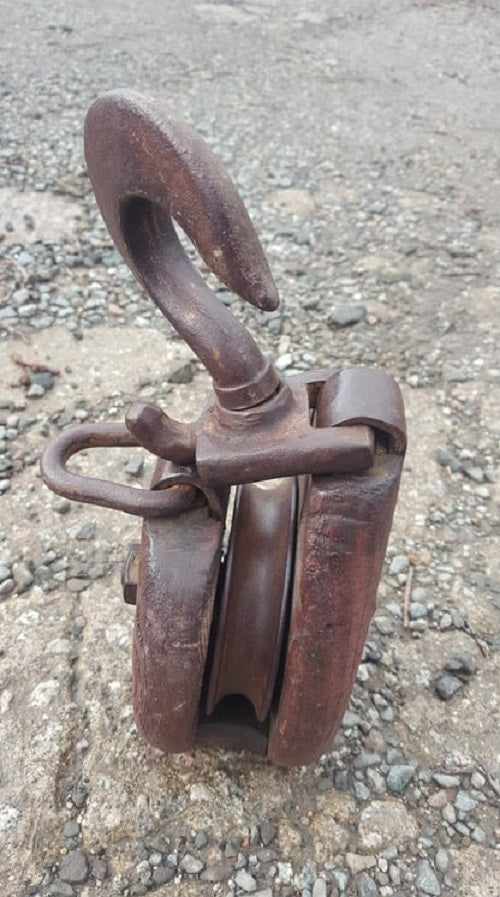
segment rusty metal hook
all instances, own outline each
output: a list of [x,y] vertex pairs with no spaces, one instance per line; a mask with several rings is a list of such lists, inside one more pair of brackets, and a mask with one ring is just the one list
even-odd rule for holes
[[220,404],[231,410],[245,409],[262,403],[276,392],[280,384],[280,377],[247,331],[206,285],[190,261],[177,236],[172,219],[176,221],[195,245],[211,271],[242,298],[263,310],[274,310],[279,302],[279,297],[258,238],[236,189],[210,150],[190,128],[172,120],[160,103],[128,90],[110,92],[97,99],[88,112],[85,125],[85,155],[95,195],[103,217],[117,247],[134,274],[161,310],[206,366],[212,377]]

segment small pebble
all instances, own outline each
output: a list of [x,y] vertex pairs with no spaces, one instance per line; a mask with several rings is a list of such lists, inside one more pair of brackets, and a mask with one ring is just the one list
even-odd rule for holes
[[464,650],[463,652],[451,658],[445,665],[445,670],[453,674],[455,673],[462,674],[466,676],[471,676],[475,671],[475,666],[473,658],[470,652]]
[[417,890],[426,895],[431,895],[431,897],[438,897],[441,893],[441,888],[439,882],[435,873],[427,859],[418,859],[416,867],[416,874],[415,881]]
[[[56,878],[48,887],[46,891],[47,897],[74,897],[75,891],[71,885]],[[39,893],[37,888],[36,894]]]
[[65,825],[63,830],[63,834],[65,838],[77,838],[80,832],[80,827],[78,823],[75,819],[70,819]]
[[445,788],[458,788],[460,785],[460,781],[459,777],[443,773],[433,773],[432,778],[440,787]]
[[125,466],[125,471],[129,476],[138,477],[142,475],[144,468],[144,460],[141,455],[134,456],[130,457]]
[[387,785],[390,791],[394,793],[401,793],[407,786],[415,775],[416,767],[411,765],[401,764],[403,765],[395,765],[390,768],[387,775]]
[[159,887],[160,886],[169,883],[175,876],[175,870],[170,866],[160,866],[153,869],[152,880],[155,885]]
[[435,690],[440,699],[444,701],[450,700],[463,686],[463,682],[459,679],[449,673],[443,673],[435,680],[434,685]]
[[251,893],[256,891],[257,887],[256,879],[245,870],[241,868],[237,873],[234,878],[236,885],[240,888],[247,893]]
[[36,383],[31,383],[26,393],[28,398],[40,398],[45,395],[45,390],[40,384]]
[[68,514],[71,509],[71,502],[66,499],[59,498],[54,501],[53,504],[54,511],[59,514],[63,515]]
[[342,893],[346,890],[349,879],[349,874],[346,870],[339,868],[334,868],[331,873],[334,880],[340,892]]
[[54,386],[55,380],[54,376],[51,371],[46,370],[44,371],[35,372],[30,375],[31,385],[36,384],[42,387],[44,392],[50,391]]
[[321,878],[317,878],[314,883],[312,891],[312,897],[327,897],[327,888],[326,881]]
[[467,792],[463,791],[459,791],[456,796],[454,804],[456,809],[462,812],[467,813],[473,811],[477,805],[477,801],[472,798]]
[[182,859],[178,867],[189,874],[197,874],[204,868],[204,863],[199,859],[195,857],[188,853]]
[[404,555],[396,555],[392,560],[388,571],[391,576],[399,575],[406,572],[409,567],[409,562],[408,558]]
[[266,847],[273,842],[276,837],[277,831],[276,826],[275,826],[268,822],[263,822],[260,826],[260,833],[261,841],[264,847]]
[[88,858],[85,852],[80,848],[76,848],[63,857],[60,868],[59,876],[62,881],[72,884],[81,884],[87,881],[89,870]]
[[449,857],[447,853],[443,848],[439,848],[436,854],[435,859],[435,863],[436,867],[440,872],[445,873],[449,866]]
[[192,382],[194,378],[193,366],[188,362],[171,372],[168,378],[168,382],[176,384],[187,384]]
[[203,849],[208,843],[208,837],[205,831],[200,830],[196,833],[194,842],[197,849]]
[[362,872],[356,879],[356,889],[357,897],[378,897],[379,891],[374,879],[366,872]]
[[480,844],[484,843],[486,839],[486,835],[484,831],[481,827],[477,826],[471,831],[471,837],[475,842]]
[[18,563],[14,563],[12,569],[14,582],[18,591],[23,592],[31,586],[34,580],[31,572],[28,566],[23,561]]
[[328,318],[328,323],[329,325],[341,328],[348,327],[363,321],[366,315],[366,308],[361,305],[355,306],[339,305],[331,312]]
[[203,881],[211,882],[213,883],[225,881],[230,878],[233,872],[233,867],[220,864],[209,866],[201,873],[200,878]]

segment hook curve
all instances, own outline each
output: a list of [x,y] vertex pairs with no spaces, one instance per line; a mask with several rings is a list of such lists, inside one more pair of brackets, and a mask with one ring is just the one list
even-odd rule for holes
[[136,277],[161,310],[205,365],[213,378],[215,390],[222,405],[233,410],[248,408],[261,403],[275,393],[280,384],[280,377],[247,331],[206,285],[186,255],[171,221],[173,217],[195,245],[208,266],[219,279],[242,298],[263,310],[273,310],[279,305],[279,297],[260,243],[242,201],[233,184],[207,145],[186,125],[173,121],[160,102],[147,99],[133,91],[118,90],[102,95],[91,106],[85,122],[85,155],[90,177],[99,208],[116,246]]

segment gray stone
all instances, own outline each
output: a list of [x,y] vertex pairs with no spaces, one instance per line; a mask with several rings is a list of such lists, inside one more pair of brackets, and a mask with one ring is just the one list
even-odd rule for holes
[[47,891],[46,890],[47,897],[74,897],[75,892],[72,886],[68,883],[56,879],[56,880],[49,885]]
[[447,774],[441,773],[435,773],[432,777],[435,782],[442,788],[458,788],[460,785],[460,781],[459,777]]
[[402,793],[412,779],[416,771],[416,767],[412,765],[403,764],[391,766],[387,775],[387,785],[389,790],[394,793]]
[[361,305],[356,306],[338,305],[328,317],[328,324],[341,328],[351,326],[362,321],[366,315],[366,308]]
[[399,575],[407,571],[409,567],[409,562],[408,558],[404,555],[396,555],[392,560],[389,569],[389,575]]
[[344,715],[342,721],[342,728],[352,728],[355,726],[359,726],[362,722],[361,717],[357,714],[349,710],[347,710]]
[[461,673],[466,676],[472,675],[475,671],[475,666],[473,658],[470,652],[464,651],[459,654],[454,656],[446,663],[445,668],[449,673]]
[[440,872],[444,873],[448,870],[449,864],[449,857],[447,853],[443,848],[439,848],[437,852],[436,851],[435,862],[436,867]]
[[455,808],[460,811],[466,813],[473,811],[477,805],[477,801],[473,798],[465,791],[459,791],[456,796],[455,801]]
[[479,790],[483,788],[486,782],[486,780],[482,774],[474,770],[471,777],[471,785],[475,788]]
[[450,804],[446,804],[442,809],[441,813],[442,817],[448,824],[453,825],[456,823],[456,813],[454,807]]
[[59,875],[62,881],[72,884],[81,884],[87,881],[89,870],[88,858],[85,852],[80,848],[76,848],[63,857],[60,868]]
[[486,834],[480,826],[476,826],[471,833],[471,837],[473,841],[480,844],[484,843],[486,839]]
[[129,476],[138,477],[142,475],[144,468],[144,460],[142,456],[138,455],[132,455],[127,462],[125,466],[125,471]]
[[257,884],[255,878],[249,873],[245,869],[240,869],[235,876],[234,880],[237,886],[247,893],[255,892],[257,888]]
[[168,382],[176,384],[186,384],[191,383],[194,377],[194,373],[192,365],[188,362],[173,371],[168,377]]
[[452,628],[453,624],[453,620],[451,614],[445,612],[441,617],[439,624],[440,631],[444,631]]
[[293,357],[291,353],[284,353],[277,358],[275,362],[275,366],[278,371],[285,371],[293,365]]
[[327,888],[326,881],[321,878],[317,878],[314,883],[312,891],[312,897],[327,897]]
[[108,864],[106,858],[103,856],[96,856],[92,858],[91,868],[91,872],[93,877],[98,881],[103,881],[107,878],[108,874]]
[[0,583],[1,583],[10,578],[11,574],[11,573],[10,569],[6,566],[4,565],[0,565]]
[[168,852],[168,844],[164,837],[157,835],[146,839],[145,843],[145,847],[149,850],[163,854]]
[[45,390],[40,384],[36,383],[31,383],[26,393],[29,398],[40,398],[45,395]]
[[374,753],[370,753],[363,750],[354,758],[353,765],[354,769],[364,769],[378,764],[381,760],[380,754]]
[[469,466],[464,468],[464,474],[475,482],[478,483],[482,483],[484,480],[484,474],[481,468],[477,466]]
[[18,591],[22,592],[28,589],[33,582],[33,576],[27,564],[23,562],[17,562],[19,563],[14,563],[12,569],[14,582]]
[[170,866],[160,866],[153,869],[152,880],[156,886],[160,886],[169,883],[175,876],[175,870]]
[[94,539],[96,530],[96,524],[92,522],[85,524],[78,529],[75,534],[75,538],[80,541],[89,541]]
[[200,874],[200,879],[203,881],[211,882],[215,883],[224,881],[231,877],[233,871],[233,867],[221,864],[209,866]]
[[263,863],[268,863],[275,859],[277,855],[275,850],[271,848],[266,848],[262,847],[256,851],[256,855],[259,861]]
[[334,868],[331,873],[334,880],[340,892],[345,892],[349,878],[349,874],[346,870],[339,868]]
[[427,617],[428,611],[427,607],[423,604],[419,602],[411,602],[409,609],[409,615],[411,620],[418,620]]
[[203,861],[199,859],[188,853],[182,858],[182,859],[178,867],[189,874],[198,874],[203,869],[204,865]]
[[367,872],[363,872],[356,878],[356,892],[359,897],[376,897],[379,893],[378,887],[372,877]]
[[263,822],[260,826],[260,835],[263,846],[267,847],[276,837],[277,831],[276,826],[268,822]]
[[394,626],[393,621],[386,617],[378,617],[374,619],[374,624],[378,632],[383,635],[391,635],[394,631]]
[[435,873],[427,859],[418,859],[416,866],[416,886],[419,891],[432,897],[438,897],[441,893],[441,888],[439,882]]
[[354,876],[361,872],[376,866],[376,860],[374,856],[367,856],[358,854],[348,853],[346,855],[346,864]]
[[434,685],[435,690],[440,699],[444,701],[450,700],[455,695],[457,691],[463,688],[463,682],[459,679],[449,673],[444,673],[435,680]]
[[131,887],[130,892],[130,897],[145,897],[148,891],[148,887],[143,883],[136,883]]
[[[336,790],[344,792],[348,790],[349,786],[349,778],[347,770],[343,769],[338,769],[334,771],[333,780],[333,785]],[[325,782],[328,787],[329,784],[329,779],[322,779],[321,781]]]
[[377,768],[370,768],[366,773],[366,778],[368,782],[370,787],[375,794],[384,794],[386,791],[386,783],[384,778]]
[[70,512],[71,508],[71,503],[67,499],[63,499],[59,498],[53,502],[53,508],[55,512],[64,515]]
[[77,593],[81,592],[87,588],[89,584],[89,581],[85,579],[75,578],[69,578],[66,582],[66,586],[67,590],[73,593]]
[[54,387],[55,379],[53,373],[47,370],[35,372],[30,375],[31,384],[36,384],[42,387],[45,393]]
[[77,838],[80,832],[80,828],[79,823],[74,819],[70,819],[65,825],[63,830],[63,834],[65,838]]
[[152,872],[151,868],[147,860],[142,860],[136,867],[136,873],[139,880],[143,885],[149,885],[151,880]]
[[208,837],[205,831],[201,830],[196,832],[194,844],[197,849],[201,849],[205,847],[208,843]]
[[452,453],[440,448],[436,452],[435,456],[438,463],[443,467],[449,467],[452,472],[456,472],[460,470],[461,467],[460,462]]
[[361,803],[370,799],[371,793],[368,787],[362,782],[356,781],[354,784],[354,789],[356,800]]

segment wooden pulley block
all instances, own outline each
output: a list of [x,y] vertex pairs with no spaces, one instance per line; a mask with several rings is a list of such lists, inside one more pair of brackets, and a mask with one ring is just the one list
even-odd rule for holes
[[[282,766],[310,763],[329,747],[347,705],[370,622],[397,495],[406,443],[403,403],[396,382],[383,372],[364,368],[316,371],[282,378],[247,331],[204,283],[179,241],[172,219],[186,232],[215,276],[241,297],[264,311],[275,309],[280,301],[260,243],[236,190],[208,148],[192,130],[172,120],[160,104],[125,90],[100,96],[88,112],[85,129],[86,160],[97,201],[114,242],[142,286],[204,364],[213,378],[214,391],[196,423],[175,422],[160,406],[138,401],[129,409],[123,424],[87,424],[64,431],[48,447],[41,465],[46,484],[60,494],[143,517],[142,539],[131,551],[124,570],[124,598],[136,607],[133,653],[134,712],[139,729],[154,746],[166,752],[186,751],[198,744],[256,751]],[[150,489],[140,490],[74,473],[66,467],[70,457],[85,448],[140,445],[158,459]]]

